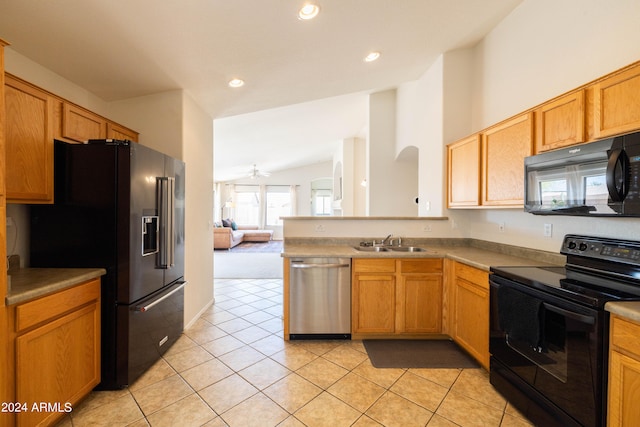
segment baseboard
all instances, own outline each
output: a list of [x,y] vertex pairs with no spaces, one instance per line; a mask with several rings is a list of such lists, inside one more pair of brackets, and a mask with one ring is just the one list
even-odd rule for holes
[[192,320],[185,324],[184,329],[185,330],[186,330],[192,326],[215,302],[215,297],[208,303],[194,316]]

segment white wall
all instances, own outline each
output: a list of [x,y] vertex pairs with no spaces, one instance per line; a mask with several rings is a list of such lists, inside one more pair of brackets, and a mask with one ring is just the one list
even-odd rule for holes
[[[636,0],[618,0],[605,2],[600,0],[526,0],[508,16],[475,48],[473,64],[473,93],[467,104],[471,106],[471,131],[477,131],[640,59],[640,3]],[[467,236],[546,250],[559,251],[563,236],[568,233],[607,236],[640,240],[640,219],[607,219],[572,217],[540,217],[512,209],[508,210],[449,210],[448,215]],[[553,237],[548,239],[542,236],[544,223],[553,224]],[[499,233],[497,223],[505,222],[505,233]]]
[[333,167],[334,173],[338,167],[342,176],[342,198],[339,203],[340,207],[337,216],[366,216],[366,190],[360,183],[367,177],[366,172],[366,140],[354,137],[345,139],[341,141],[338,148],[333,157]]
[[[10,73],[61,97],[84,107],[103,116],[108,117],[108,103],[57,74],[45,68],[28,58],[14,51],[10,45],[5,48],[5,70]],[[130,126],[128,122],[122,120],[121,125]]]
[[370,94],[369,105],[368,165],[367,189],[368,195],[368,214],[372,216],[416,216],[418,210],[413,201],[418,193],[418,163],[409,165],[404,161],[397,161],[396,153],[396,89]]
[[417,192],[420,202],[417,212],[418,216],[440,216],[444,215],[445,200],[442,179],[444,173],[443,135],[444,105],[443,82],[443,57],[441,56],[419,80],[400,85],[397,91],[397,131],[396,152],[400,152],[410,146],[418,147],[418,183]]
[[212,249],[213,245],[213,123],[212,118],[186,93],[184,97],[183,126],[183,159],[187,165],[186,174],[186,191],[185,233],[187,245],[185,256],[185,276],[192,286],[185,300],[185,324],[193,323],[208,306],[213,302],[214,296],[214,266]]
[[640,59],[640,3],[636,0],[564,0],[559,2],[552,0],[526,0],[511,13],[477,46],[474,70],[476,92],[473,100],[474,130],[486,127],[597,78]]

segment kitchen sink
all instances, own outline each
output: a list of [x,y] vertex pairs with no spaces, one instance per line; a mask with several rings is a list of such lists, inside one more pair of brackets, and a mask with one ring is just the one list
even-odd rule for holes
[[428,250],[426,249],[421,247],[409,246],[393,246],[395,247],[390,247],[388,248],[392,251],[409,252],[425,252]]
[[386,247],[378,246],[354,246],[354,249],[364,252],[385,252],[390,250]]

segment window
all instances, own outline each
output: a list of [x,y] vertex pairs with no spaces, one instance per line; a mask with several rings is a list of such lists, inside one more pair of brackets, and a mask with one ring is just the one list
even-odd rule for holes
[[312,196],[313,200],[312,207],[312,215],[317,216],[327,216],[331,215],[332,194],[331,190],[324,190],[321,189],[317,190],[312,190]]
[[283,225],[283,221],[279,218],[283,216],[291,216],[291,197],[289,187],[285,186],[267,186],[266,191],[266,226],[279,226]]
[[237,186],[236,190],[235,211],[234,213],[235,217],[234,219],[236,223],[246,225],[257,225],[261,224],[260,219],[260,201],[259,186]]

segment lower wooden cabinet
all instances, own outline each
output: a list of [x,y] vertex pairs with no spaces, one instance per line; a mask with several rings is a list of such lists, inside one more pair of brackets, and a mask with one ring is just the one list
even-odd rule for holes
[[455,341],[475,358],[485,369],[489,370],[489,283],[488,272],[451,260],[450,290],[450,304],[449,308],[451,319],[450,334]]
[[15,314],[16,346],[16,402],[27,404],[27,411],[17,413],[17,426],[51,425],[68,412],[100,382],[100,279],[95,279],[63,291],[16,306]]
[[437,334],[441,333],[442,306],[442,259],[429,258],[425,259],[365,259],[355,258],[352,264],[352,335],[406,335],[432,333]]
[[611,322],[609,369],[608,404],[607,426],[627,426],[636,425],[640,419],[640,407],[638,403],[640,399],[640,338],[640,324],[612,315]]

